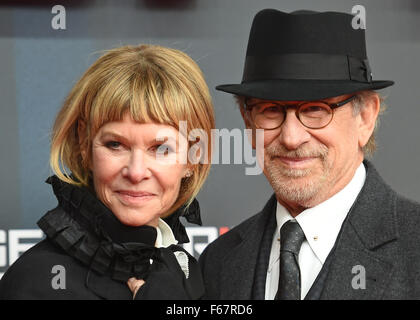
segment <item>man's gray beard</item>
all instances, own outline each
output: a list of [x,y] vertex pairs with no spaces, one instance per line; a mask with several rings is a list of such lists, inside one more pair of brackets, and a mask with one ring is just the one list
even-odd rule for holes
[[[314,200],[325,188],[330,169],[327,159],[328,150],[326,146],[322,145],[318,150],[309,150],[299,149],[292,151],[287,151],[283,146],[272,146],[266,147],[265,166],[268,180],[272,186],[277,197],[287,202],[292,202],[300,205],[304,207],[310,207]],[[267,160],[274,156],[297,157],[319,157],[322,165],[322,174],[314,176],[312,179],[304,179],[314,173],[312,169],[285,169]]]

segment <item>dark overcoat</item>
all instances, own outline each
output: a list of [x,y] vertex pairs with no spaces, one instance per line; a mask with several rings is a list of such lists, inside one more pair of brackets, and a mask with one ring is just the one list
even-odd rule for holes
[[[364,161],[367,173],[365,183],[342,226],[334,247],[306,298],[311,299],[420,299],[420,204],[402,197],[392,190],[382,179],[371,163]],[[275,223],[276,199],[273,195],[260,213],[253,216],[220,237],[208,246],[199,259],[205,283],[207,299],[264,299],[266,275]]]
[[[92,193],[86,188],[77,187],[63,182],[56,177],[52,177],[48,180],[52,185],[59,203],[57,207],[42,217],[38,223],[39,227],[44,231],[47,237],[22,255],[14,264],[10,266],[0,281],[0,299],[75,299],[79,300],[92,299],[133,299],[133,295],[127,284],[127,280],[132,277],[145,280],[145,284],[138,290],[135,299],[148,300],[174,299],[179,300],[201,298],[204,292],[200,269],[196,260],[178,245],[171,245],[166,248],[154,248],[157,232],[155,228],[148,226],[133,227],[122,224],[106,206]],[[187,260],[183,268],[178,262],[176,254],[184,255]],[[178,233],[184,230],[176,216]]]

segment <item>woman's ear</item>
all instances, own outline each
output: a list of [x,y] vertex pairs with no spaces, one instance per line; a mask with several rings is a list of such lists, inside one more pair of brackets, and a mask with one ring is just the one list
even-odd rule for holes
[[187,165],[185,169],[183,178],[188,178],[192,176],[194,172],[192,166],[193,165]]
[[373,93],[366,98],[358,116],[360,117],[359,128],[359,147],[362,148],[366,145],[369,139],[373,133],[375,128],[376,122],[380,109],[380,99],[377,93]]

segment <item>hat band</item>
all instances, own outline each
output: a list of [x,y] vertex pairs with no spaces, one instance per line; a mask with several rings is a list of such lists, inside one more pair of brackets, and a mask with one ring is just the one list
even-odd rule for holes
[[265,56],[247,56],[246,58],[242,82],[247,82],[259,80],[287,79],[294,80],[351,80],[363,82],[372,82],[372,77],[371,70],[367,59],[362,59],[346,55],[338,55],[303,53],[287,54]]

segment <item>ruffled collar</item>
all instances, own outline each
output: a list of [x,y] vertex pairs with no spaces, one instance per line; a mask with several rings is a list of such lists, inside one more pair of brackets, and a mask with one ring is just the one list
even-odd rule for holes
[[[154,246],[157,234],[156,228],[148,226],[134,227],[123,225],[103,203],[87,188],[79,187],[64,182],[55,176],[46,179],[52,186],[59,203],[58,207],[44,215],[38,222],[38,226],[44,231],[48,238],[67,252],[67,253],[101,274],[108,274],[114,279],[124,281],[133,276],[139,278],[145,279],[150,271],[150,260],[161,260],[161,251]],[[175,237],[181,242],[188,242],[189,240],[184,227],[178,219],[182,216],[186,217],[187,221],[201,224],[198,204],[195,200],[193,210],[182,208],[169,217],[165,219],[174,232]]]
[[199,205],[198,201],[194,198],[192,202],[188,207],[185,205],[181,207],[176,211],[169,216],[163,219],[171,228],[173,232],[175,237],[179,243],[189,243],[189,238],[186,231],[185,226],[181,223],[180,218],[183,217],[190,223],[199,225],[201,226],[202,224]]

